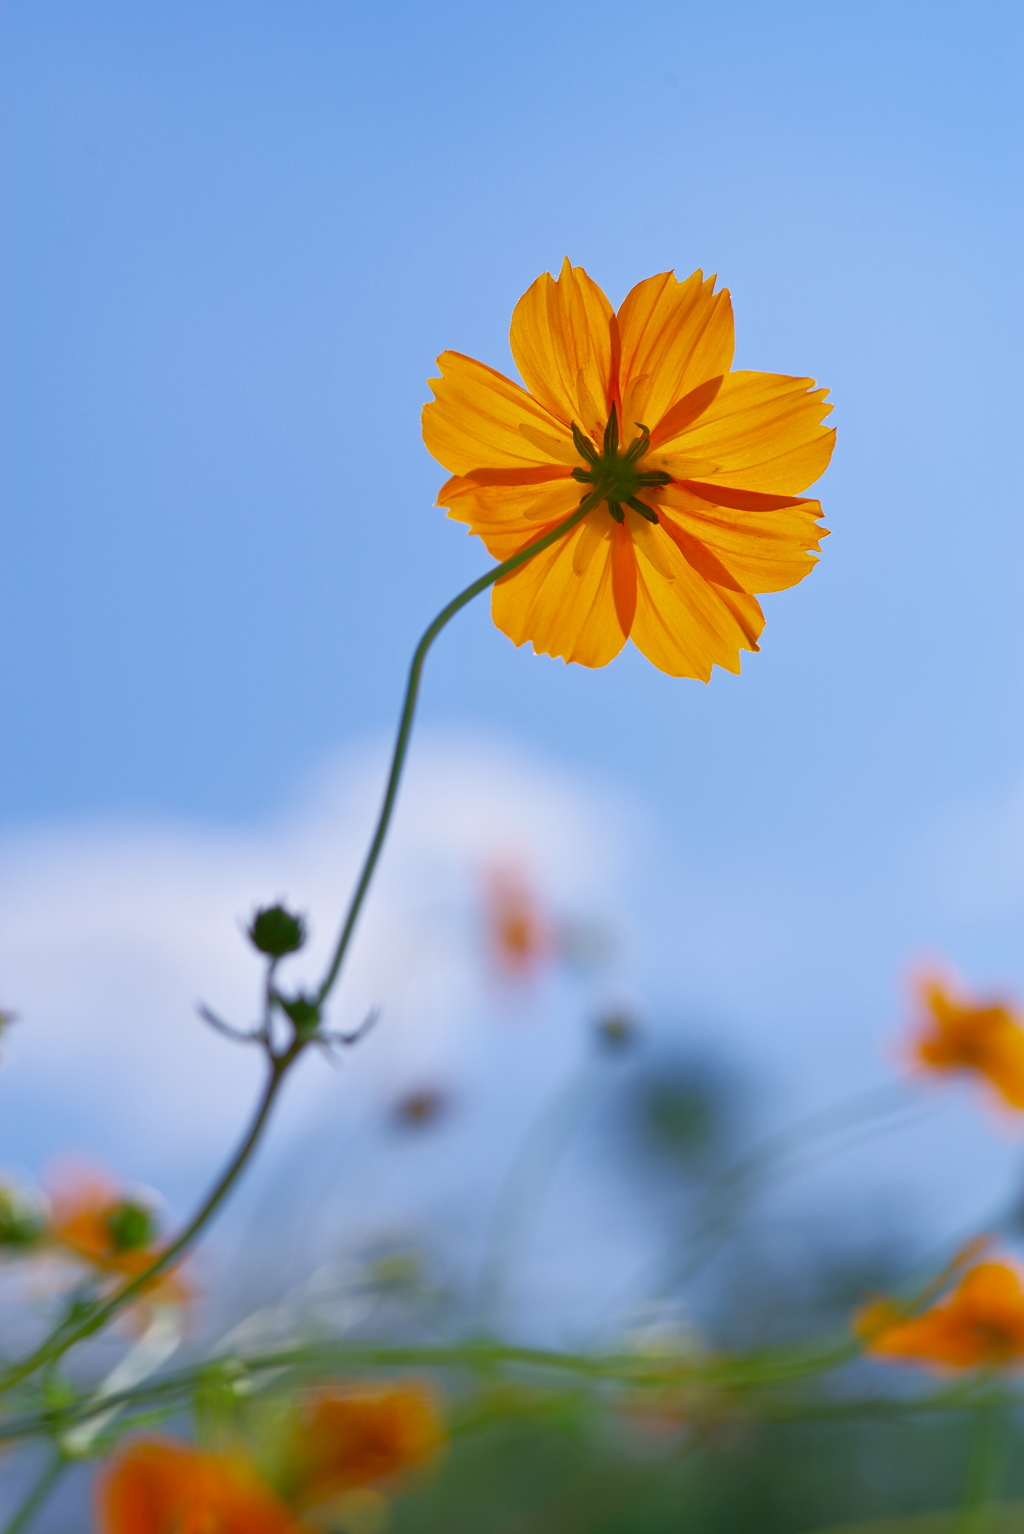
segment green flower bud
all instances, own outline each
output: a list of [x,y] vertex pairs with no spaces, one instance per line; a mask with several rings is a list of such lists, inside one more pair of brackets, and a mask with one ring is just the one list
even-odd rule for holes
[[320,1009],[316,1002],[300,994],[290,999],[280,998],[281,1007],[293,1024],[298,1033],[306,1034],[314,1032],[320,1025]]
[[28,1248],[36,1244],[44,1234],[46,1222],[44,1211],[39,1202],[19,1188],[8,1185],[0,1187],[0,1248]]
[[156,1221],[152,1210],[138,1202],[126,1200],[111,1208],[106,1216],[106,1225],[114,1249],[117,1253],[142,1249],[151,1244],[156,1234]]
[[306,940],[306,927],[302,918],[291,913],[279,904],[258,910],[248,930],[248,937],[259,951],[275,959],[280,958],[301,948]]

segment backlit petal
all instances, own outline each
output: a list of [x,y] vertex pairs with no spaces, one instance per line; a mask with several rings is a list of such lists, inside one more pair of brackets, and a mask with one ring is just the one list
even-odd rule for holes
[[705,281],[700,270],[681,283],[671,271],[645,280],[632,289],[617,313],[621,350],[619,373],[624,437],[627,441],[635,421],[644,421],[654,432],[658,422],[681,398],[708,381],[729,372],[734,350],[733,317],[728,289],[714,295],[714,276]]
[[519,301],[513,313],[510,336],[511,349],[522,378],[535,398],[567,426],[574,420],[600,442],[611,400],[613,352],[613,311],[605,294],[581,267],[573,267],[565,259],[557,281],[547,272],[538,278]]
[[757,639],[763,626],[763,616],[754,596],[721,588],[709,582],[688,561],[667,536],[659,547],[659,562],[673,570],[669,580],[649,561],[641,541],[637,540],[638,601],[630,636],[639,649],[660,669],[672,675],[708,680],[714,663],[733,672],[740,671],[739,650],[758,650]]
[[437,503],[448,508],[449,518],[468,524],[472,532],[480,536],[489,552],[498,560],[506,559],[533,540],[542,536],[545,530],[570,514],[580,503],[583,488],[569,477],[540,484],[491,486],[467,478],[453,477],[441,488]]
[[[423,408],[422,425],[425,446],[450,472],[461,475],[487,467],[511,468],[558,462],[560,456],[543,445],[544,436],[559,444],[572,440],[564,425],[516,383],[476,360],[450,350],[437,358],[443,376],[428,381],[436,398]],[[529,440],[520,428],[525,425],[532,432]],[[571,461],[579,461],[574,452]]]
[[[657,442],[645,461],[680,478],[702,478],[721,486],[787,495],[797,495],[824,473],[832,453],[835,432],[819,424],[833,407],[825,403],[826,389],[816,389],[811,379],[755,372],[738,372],[728,375],[702,415],[672,440]],[[694,471],[693,464],[698,458],[715,465],[714,470]]]
[[585,537],[593,539],[589,519],[493,588],[492,609],[495,624],[518,645],[530,640],[535,651],[593,667],[604,666],[618,654],[627,639],[616,610],[612,571],[611,540],[616,524],[599,508],[595,516],[604,520],[605,531],[580,575],[573,570],[577,544]]
[[[670,537],[676,529],[701,543],[743,590],[757,594],[790,588],[804,578],[817,562],[814,552],[828,532],[816,523],[822,511],[818,501],[766,496],[760,498],[767,509],[747,509],[713,503],[703,497],[712,494],[716,487],[703,485],[701,497],[681,486],[671,485],[660,490],[657,498],[660,517]],[[735,496],[736,492],[722,491],[723,496]]]

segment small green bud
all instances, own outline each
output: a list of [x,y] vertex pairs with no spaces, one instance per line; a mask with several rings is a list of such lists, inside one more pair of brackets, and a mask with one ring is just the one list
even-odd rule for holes
[[43,1210],[39,1203],[21,1189],[9,1185],[0,1187],[0,1248],[28,1248],[36,1244],[44,1234],[46,1222]]
[[282,1008],[300,1034],[314,1033],[320,1024],[320,1009],[316,1002],[300,994],[290,999],[280,998]]
[[279,904],[258,910],[248,930],[248,937],[259,951],[275,959],[296,951],[302,947],[306,938],[306,927],[302,918],[291,913]]
[[156,1235],[156,1222],[153,1212],[143,1204],[130,1200],[126,1200],[114,1206],[106,1215],[106,1225],[114,1249],[117,1253],[142,1249],[150,1245]]

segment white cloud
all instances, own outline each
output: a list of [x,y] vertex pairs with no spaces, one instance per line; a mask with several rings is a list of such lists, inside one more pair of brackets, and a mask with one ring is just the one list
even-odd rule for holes
[[[332,1010],[332,1023],[348,1029],[379,1002],[381,1024],[333,1073],[318,1056],[302,1065],[272,1132],[277,1193],[297,1178],[328,1201],[344,1188],[344,1219],[368,1225],[404,1211],[485,1211],[525,1125],[578,1064],[586,1048],[586,1023],[609,990],[656,998],[670,1024],[712,1028],[721,1047],[767,1071],[775,1122],[892,1076],[879,1041],[893,1033],[896,1008],[879,1015],[892,982],[853,894],[815,889],[780,867],[689,859],[623,788],[583,784],[546,764],[477,738],[418,741],[388,847]],[[251,1020],[261,969],[240,930],[256,904],[284,897],[312,918],[313,942],[291,965],[295,980],[315,981],[322,969],[372,825],[383,779],[383,753],[366,752],[327,764],[280,817],[248,828],[132,823],[62,826],[6,838],[0,863],[0,1003],[19,1012],[0,1061],[1,1161],[38,1167],[54,1152],[91,1151],[123,1174],[162,1186],[179,1208],[192,1199],[240,1132],[258,1084],[259,1059],[212,1034],[195,1016],[199,999],[238,1024]],[[557,912],[609,922],[622,936],[617,967],[600,977],[554,978],[509,1000],[480,963],[479,889],[485,865],[518,859]],[[932,1132],[879,1145],[834,1174],[863,1201],[877,1187],[946,1223],[968,1218],[984,1185],[1005,1183],[1011,1158],[973,1106],[960,1104]],[[382,1110],[405,1088],[434,1082],[450,1087],[459,1106],[459,1132],[404,1153],[382,1153]],[[599,1202],[563,1210],[555,1224],[608,1226]]]
[[[312,917],[312,944],[290,965],[295,978],[312,984],[322,970],[376,812],[384,773],[381,754],[367,753],[326,766],[291,808],[273,822],[239,831],[185,824],[110,823],[54,828],[6,840],[0,879],[0,1000],[22,1019],[8,1036],[0,1079],[6,1124],[5,1156],[38,1157],[41,1123],[56,1149],[72,1139],[123,1159],[131,1148],[149,1169],[205,1163],[240,1123],[253,1094],[259,1061],[204,1028],[194,1010],[200,998],[237,1024],[251,1021],[261,969],[240,930],[256,904],[284,897]],[[349,1029],[375,1003],[382,1007],[381,1025],[350,1059],[357,1096],[380,1095],[451,1066],[487,998],[481,987],[474,921],[483,869],[494,862],[517,860],[557,907],[606,916],[621,876],[629,812],[545,767],[478,740],[419,745],[413,755],[388,846],[332,1009],[334,1025]],[[338,1096],[330,1072],[315,1061],[293,1089],[293,1118],[315,1113],[318,1098]]]

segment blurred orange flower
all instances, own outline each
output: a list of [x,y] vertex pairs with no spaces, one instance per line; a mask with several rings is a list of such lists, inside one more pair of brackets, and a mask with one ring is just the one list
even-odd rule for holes
[[424,1464],[436,1454],[444,1439],[443,1422],[433,1394],[423,1385],[406,1384],[319,1390],[295,1411],[283,1460],[287,1468],[281,1490],[287,1502],[302,1514],[346,1493],[393,1479],[398,1473]]
[[[51,1242],[82,1259],[101,1273],[127,1280],[145,1271],[161,1253],[156,1241],[157,1227],[153,1211],[146,1203],[128,1196],[102,1173],[71,1167],[61,1174],[51,1192],[52,1216],[48,1233]],[[144,1293],[168,1303],[182,1303],[189,1293],[178,1275],[172,1271],[158,1276]]]
[[715,663],[736,673],[741,649],[757,650],[764,617],[753,593],[788,589],[811,571],[822,536],[820,503],[800,496],[828,467],[835,433],[820,424],[831,408],[811,379],[733,370],[734,328],[729,294],[697,271],[682,283],[670,271],[639,282],[615,314],[606,296],[583,269],[565,261],[557,281],[545,272],[517,303],[509,342],[526,389],[478,361],[449,350],[437,359],[443,376],[429,381],[436,398],[423,409],[423,435],[428,449],[452,474],[437,497],[453,519],[466,523],[497,560],[507,559],[585,505],[588,509],[574,529],[493,587],[493,620],[518,646],[530,639],[535,650],[597,668],[615,658],[629,637],[660,670],[707,681]]
[[206,1453],[169,1440],[141,1439],[118,1453],[102,1472],[97,1485],[98,1527],[102,1534],[301,1534],[301,1526],[277,1496],[261,1481],[246,1460],[239,1457]]
[[914,1317],[892,1301],[883,1299],[865,1306],[854,1319],[854,1331],[866,1341],[866,1351],[877,1356],[910,1361],[943,1369],[1004,1369],[1024,1365],[1024,1288],[1017,1268],[1004,1261],[991,1260],[976,1264],[965,1273],[950,1295]]
[[531,976],[557,950],[557,933],[545,916],[531,888],[517,871],[508,867],[497,867],[488,872],[485,883],[485,922],[489,949],[498,969],[507,975],[522,979]]
[[926,1070],[943,1073],[975,1073],[986,1078],[1007,1105],[1016,1109],[1024,1108],[1024,1027],[1019,1016],[1003,1003],[996,1001],[978,1003],[967,998],[954,996],[946,983],[938,977],[926,976],[917,985],[922,1011],[918,1031],[912,1043],[912,1053],[915,1063]]

